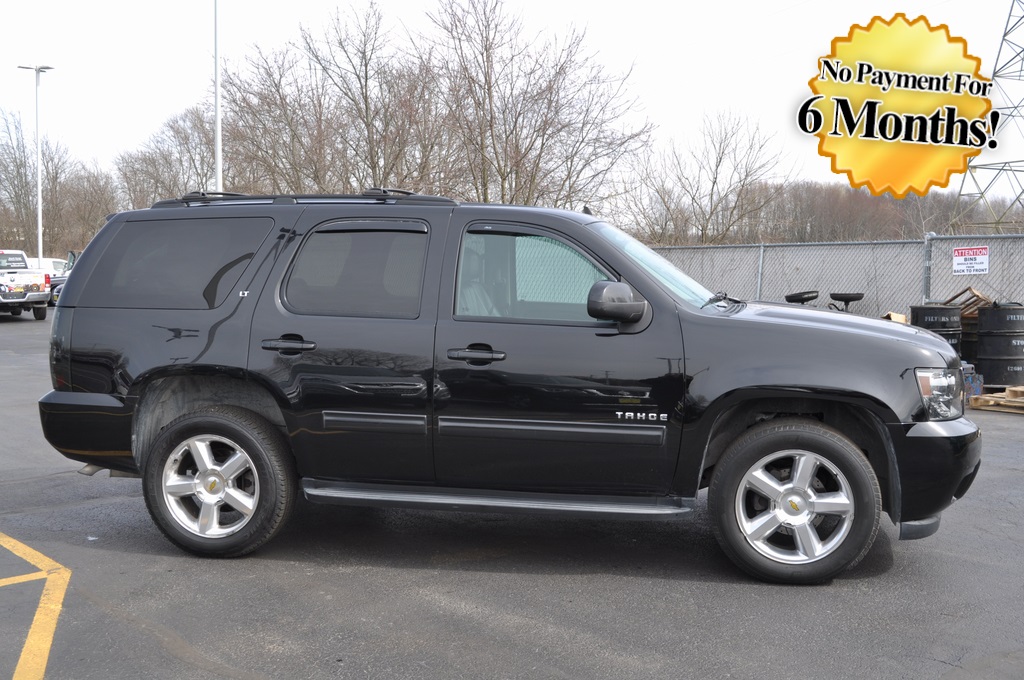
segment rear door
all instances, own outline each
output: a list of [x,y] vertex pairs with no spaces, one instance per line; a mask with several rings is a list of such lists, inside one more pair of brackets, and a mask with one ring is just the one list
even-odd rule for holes
[[595,281],[621,278],[605,260],[542,217],[526,223],[523,212],[511,211],[506,215],[488,212],[486,219],[469,219],[452,225],[446,256],[435,346],[438,386],[435,392],[435,459],[439,485],[565,492],[660,494],[668,489],[677,458],[680,424],[672,415],[683,394],[681,331],[673,309],[656,309],[650,326],[635,335],[618,333],[614,324],[591,319],[586,312],[588,291]]
[[298,242],[292,257],[281,258],[258,301],[251,335],[250,370],[270,384],[286,404],[286,417],[301,476],[372,481],[432,482],[434,477],[429,423],[432,387],[432,362],[437,293],[437,278],[449,208],[347,207],[309,206],[291,238]]

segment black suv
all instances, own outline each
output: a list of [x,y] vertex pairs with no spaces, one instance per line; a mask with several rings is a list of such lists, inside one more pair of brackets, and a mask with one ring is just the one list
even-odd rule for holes
[[966,492],[980,467],[980,430],[963,416],[963,380],[958,356],[942,338],[928,331],[892,322],[791,305],[742,302],[711,293],[635,239],[593,216],[561,210],[466,203],[388,189],[351,196],[250,196],[194,194],[111,217],[78,260],[60,297],[53,323],[51,354],[52,389],[39,403],[44,436],[64,455],[98,469],[142,475],[146,503],[159,528],[180,548],[203,555],[239,556],[258,548],[282,528],[301,491],[309,501],[351,505],[574,513],[585,516],[662,517],[690,514],[705,487],[713,528],[725,552],[743,569],[761,579],[797,583],[825,581],[861,559],[873,543],[882,511],[900,526],[901,538],[921,538],[937,531],[940,512]]

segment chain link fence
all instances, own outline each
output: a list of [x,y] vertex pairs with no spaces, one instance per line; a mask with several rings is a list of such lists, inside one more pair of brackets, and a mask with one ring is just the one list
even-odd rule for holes
[[[655,249],[690,276],[714,291],[722,291],[741,299],[783,302],[786,294],[809,290],[819,291],[819,297],[809,305],[824,306],[830,303],[830,293],[864,293],[863,300],[850,303],[849,312],[876,317],[892,312],[910,316],[910,307],[929,302],[943,302],[970,287],[996,302],[1024,302],[1024,239],[1023,235],[958,236],[929,236],[922,240],[874,242],[661,247]],[[988,246],[988,273],[963,275],[954,273],[954,249]]]

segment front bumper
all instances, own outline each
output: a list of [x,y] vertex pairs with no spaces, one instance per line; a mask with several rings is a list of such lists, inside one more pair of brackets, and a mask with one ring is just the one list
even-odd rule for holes
[[[900,500],[898,522],[927,524],[934,518],[935,530],[938,526],[937,516],[955,500],[964,496],[971,485],[980,467],[982,434],[976,424],[964,417],[955,420],[896,425],[889,427],[894,446],[898,475]],[[921,533],[915,529],[909,529],[909,533]]]

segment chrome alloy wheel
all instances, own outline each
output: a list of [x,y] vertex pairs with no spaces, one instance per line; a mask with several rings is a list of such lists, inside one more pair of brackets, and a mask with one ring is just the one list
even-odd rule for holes
[[229,439],[212,434],[188,438],[172,452],[164,466],[161,481],[163,499],[175,521],[186,531],[203,538],[218,538],[234,534],[246,525],[258,506],[260,488],[253,461],[247,453]]
[[756,551],[772,560],[793,565],[807,564],[821,559],[835,551],[849,534],[853,526],[855,507],[853,491],[849,481],[835,465],[822,456],[803,450],[783,450],[766,456],[753,465],[742,478],[735,497],[734,511],[742,535]]

